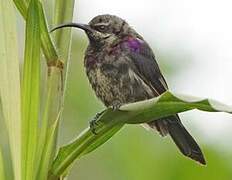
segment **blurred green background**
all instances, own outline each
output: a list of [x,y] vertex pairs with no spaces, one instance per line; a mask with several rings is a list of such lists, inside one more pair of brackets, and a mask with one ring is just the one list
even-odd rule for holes
[[[156,133],[146,130],[140,126],[134,125],[127,125],[109,141],[92,153],[77,161],[71,171],[69,179],[74,180],[82,179],[87,180],[149,180],[159,179],[162,180],[169,180],[176,179],[180,180],[201,179],[222,179],[229,180],[232,176],[232,163],[230,159],[232,154],[223,152],[217,149],[217,141],[212,145],[207,145],[203,143],[202,136],[198,135],[197,127],[187,124],[190,131],[201,146],[207,159],[208,165],[204,167],[182,156],[174,144],[169,137],[162,138]],[[88,124],[88,122],[96,113],[104,108],[100,101],[96,98],[88,82],[83,64],[83,60],[84,52],[88,42],[84,36],[78,38],[76,33],[74,33],[69,76],[67,87],[65,107],[60,136],[60,144],[64,144],[68,142],[84,129]],[[167,66],[162,63],[162,68],[166,76],[175,75],[175,71],[179,69],[172,64]],[[162,62],[167,62],[167,56],[160,56]],[[169,68],[173,65],[176,68]]]

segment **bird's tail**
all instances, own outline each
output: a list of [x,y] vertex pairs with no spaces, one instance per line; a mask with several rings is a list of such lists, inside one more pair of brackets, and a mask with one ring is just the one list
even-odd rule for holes
[[181,152],[181,153],[190,158],[204,165],[206,164],[206,162],[204,158],[204,156],[200,148],[196,142],[191,135],[190,135],[181,122],[177,114],[176,116],[171,116],[167,118],[162,119],[150,122],[148,125],[153,129],[157,129],[162,136],[165,136],[166,134],[170,134],[171,137]]

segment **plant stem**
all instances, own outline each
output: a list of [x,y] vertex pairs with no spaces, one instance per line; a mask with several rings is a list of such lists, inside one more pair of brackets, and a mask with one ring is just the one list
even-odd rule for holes
[[[71,40],[72,38],[71,33],[71,29],[62,29],[59,31],[54,32],[54,38],[56,46],[59,51],[60,57],[61,55],[62,62],[64,62],[64,67],[63,76],[64,74],[63,83],[63,89],[65,92],[66,87],[66,83],[65,83],[67,78],[69,65],[70,54],[71,46]],[[75,0],[64,1],[62,0],[56,0],[55,3],[54,16],[53,21],[53,25],[56,25],[61,24],[65,22],[68,22],[72,21],[73,16],[73,12],[74,8]],[[63,93],[63,94],[64,95],[66,93]],[[63,99],[64,101],[64,96]]]
[[36,162],[38,162],[38,157],[36,153],[38,146],[38,127],[39,121],[40,99],[40,49],[41,45],[40,36],[40,23],[38,1],[36,0],[32,0],[29,6],[27,15],[26,28],[26,34],[25,47],[23,72],[22,87],[21,95],[22,99],[22,107],[21,111],[22,123],[22,130],[21,134],[22,138],[22,157],[21,161],[22,165],[22,179],[29,180],[34,180],[35,178],[37,166]]
[[[64,98],[66,86],[66,81],[68,73],[68,69],[70,53],[71,45],[71,31],[70,29],[68,30],[60,31],[55,33],[54,35],[54,39],[56,46],[59,51],[60,56],[60,60],[64,63],[62,69],[62,71],[58,71],[60,70],[59,68],[55,68],[56,66],[49,67],[48,78],[54,80],[50,82],[50,92],[53,92],[47,96],[50,98],[50,104],[48,108],[50,110],[47,115],[47,119],[48,121],[55,120],[55,118],[60,111],[62,114],[62,110],[64,102]],[[65,22],[66,21],[71,21],[73,17],[73,13],[74,5],[75,0],[64,1],[62,0],[56,0],[55,3],[55,7],[53,20],[53,24],[61,24]],[[54,148],[52,154],[52,159],[55,155],[56,147],[57,147],[57,143],[58,129],[55,133],[54,138],[55,138],[54,143]],[[47,178],[52,179],[52,176]]]
[[[46,58],[47,62],[48,63],[58,60],[58,54],[52,41],[49,35],[48,34],[49,30],[48,29],[47,22],[41,2],[39,2],[40,14],[40,22],[41,37],[41,41],[43,52]],[[26,19],[28,6],[28,3],[24,1],[20,0],[13,0],[17,8],[21,14],[24,19]]]

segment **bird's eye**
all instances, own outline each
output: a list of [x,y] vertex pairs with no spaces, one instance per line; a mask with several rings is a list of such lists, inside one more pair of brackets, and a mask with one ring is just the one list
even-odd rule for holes
[[96,27],[98,31],[105,31],[106,30],[106,26],[105,25],[101,25]]

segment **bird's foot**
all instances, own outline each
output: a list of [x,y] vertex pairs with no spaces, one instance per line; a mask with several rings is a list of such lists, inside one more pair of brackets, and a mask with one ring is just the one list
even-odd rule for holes
[[97,135],[96,128],[96,127],[98,124],[95,118],[93,119],[89,122],[89,126],[92,133],[96,135]]
[[123,104],[119,101],[115,101],[113,102],[111,107],[113,111],[119,110],[122,105]]
[[98,125],[97,121],[100,116],[106,111],[104,109],[103,111],[96,113],[95,117],[91,120],[89,121],[89,125],[90,129],[93,134],[97,135],[96,128]]

